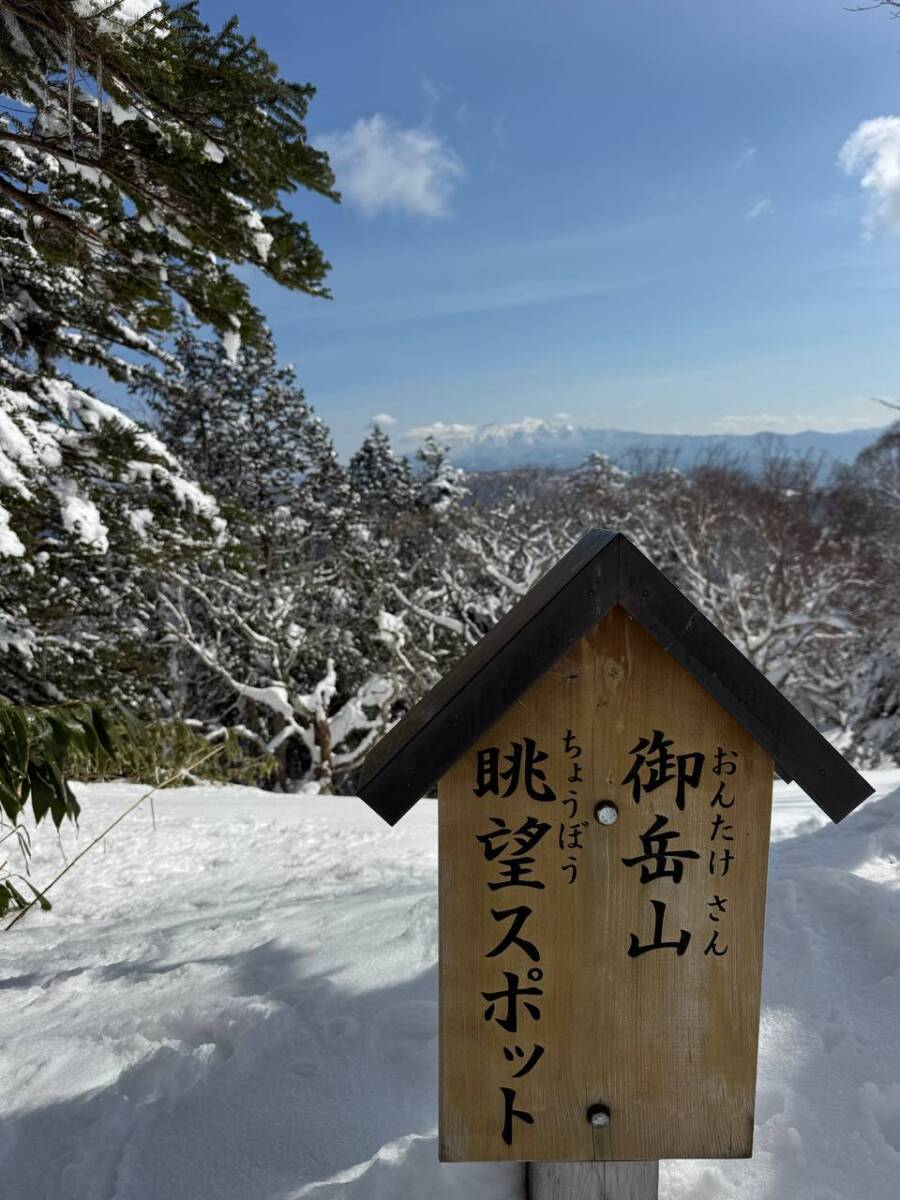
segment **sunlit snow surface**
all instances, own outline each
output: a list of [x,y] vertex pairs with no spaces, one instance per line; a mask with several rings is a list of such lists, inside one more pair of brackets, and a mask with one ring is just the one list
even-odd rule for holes
[[[511,1200],[522,1195],[519,1168],[505,1165],[440,1166],[436,1155],[436,838],[434,802],[424,801],[392,831],[353,798],[275,797],[248,789],[203,787],[168,792],[156,800],[157,831],[146,808],[130,817],[55,888],[53,914],[34,914],[0,941],[0,1195],[6,1200],[421,1200]],[[900,771],[871,774],[880,796],[835,828],[795,788],[777,785],[773,827],[755,1152],[752,1161],[664,1163],[660,1190],[663,1200],[896,1200],[900,1192],[900,792]],[[82,845],[141,792],[135,786],[83,786]],[[53,837],[39,836],[35,878],[46,881],[61,863]],[[63,841],[70,856],[79,842],[68,832]]]

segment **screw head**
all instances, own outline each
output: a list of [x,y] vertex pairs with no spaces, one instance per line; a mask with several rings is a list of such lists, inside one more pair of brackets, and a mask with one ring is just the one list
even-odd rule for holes
[[587,1108],[587,1117],[590,1124],[594,1128],[604,1128],[609,1125],[610,1117],[610,1112],[608,1106],[601,1104],[593,1104]]
[[613,802],[606,800],[598,802],[595,808],[595,814],[596,818],[600,824],[607,826],[613,825],[618,820],[618,808]]

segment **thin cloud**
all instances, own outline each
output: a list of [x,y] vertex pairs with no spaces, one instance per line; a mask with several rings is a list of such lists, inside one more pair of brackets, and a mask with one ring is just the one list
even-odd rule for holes
[[774,212],[774,206],[770,198],[762,197],[752,204],[745,214],[746,220],[755,220],[764,215],[769,215]]
[[748,164],[757,154],[757,148],[752,145],[748,145],[742,150],[732,164],[735,171]]
[[397,424],[397,418],[387,413],[376,413],[371,418],[371,424],[383,427],[393,426]]
[[868,427],[873,424],[873,414],[869,413],[839,417],[826,417],[814,412],[796,412],[777,414],[763,411],[743,414],[724,415],[714,421],[713,425],[716,430],[724,433],[743,434],[759,432],[842,432]]
[[349,203],[356,206],[369,218],[388,211],[433,218],[448,217],[454,191],[465,170],[459,156],[433,131],[423,127],[401,128],[380,114],[357,120],[347,131],[323,135],[318,140],[328,152],[337,178],[338,188]]
[[867,237],[879,229],[895,234],[900,233],[900,116],[883,116],[862,122],[845,142],[839,154],[838,162],[849,176],[859,178],[861,188],[868,196],[868,205],[864,220],[864,230]]
[[422,76],[421,81],[421,87],[425,99],[428,115],[430,117],[442,98],[442,90],[437,83],[427,76]]

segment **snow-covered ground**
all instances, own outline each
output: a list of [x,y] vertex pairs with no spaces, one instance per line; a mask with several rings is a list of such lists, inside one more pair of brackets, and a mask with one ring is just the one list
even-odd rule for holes
[[[507,1165],[439,1165],[436,1153],[436,834],[434,802],[422,802],[392,831],[355,799],[272,796],[247,788],[173,790],[156,798],[156,830],[148,806],[131,815],[54,889],[52,914],[33,913],[0,941],[0,1192],[4,1200],[420,1200],[519,1200],[520,1169]],[[755,1155],[750,1161],[664,1163],[660,1196],[670,1200],[892,1200],[900,1196],[900,789],[900,771],[871,773],[880,795],[836,828],[794,787],[777,786],[769,897]],[[84,808],[81,834],[63,833],[68,855],[102,828],[142,790],[118,784],[79,788]],[[43,882],[58,869],[61,854],[52,837],[39,836],[35,875]]]

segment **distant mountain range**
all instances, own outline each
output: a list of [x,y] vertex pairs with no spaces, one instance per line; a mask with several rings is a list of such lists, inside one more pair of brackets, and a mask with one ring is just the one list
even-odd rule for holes
[[636,432],[580,427],[561,422],[527,418],[507,424],[492,423],[481,426],[443,425],[408,431],[404,440],[418,441],[429,432],[441,443],[451,447],[451,462],[468,471],[507,470],[529,466],[568,469],[581,465],[592,453],[600,452],[619,465],[626,465],[635,452],[671,457],[675,465],[688,468],[714,449],[743,459],[752,469],[771,451],[820,456],[826,462],[851,462],[862,449],[876,441],[883,428],[870,428],[833,432],[809,431],[796,433],[710,434],[698,435]]

